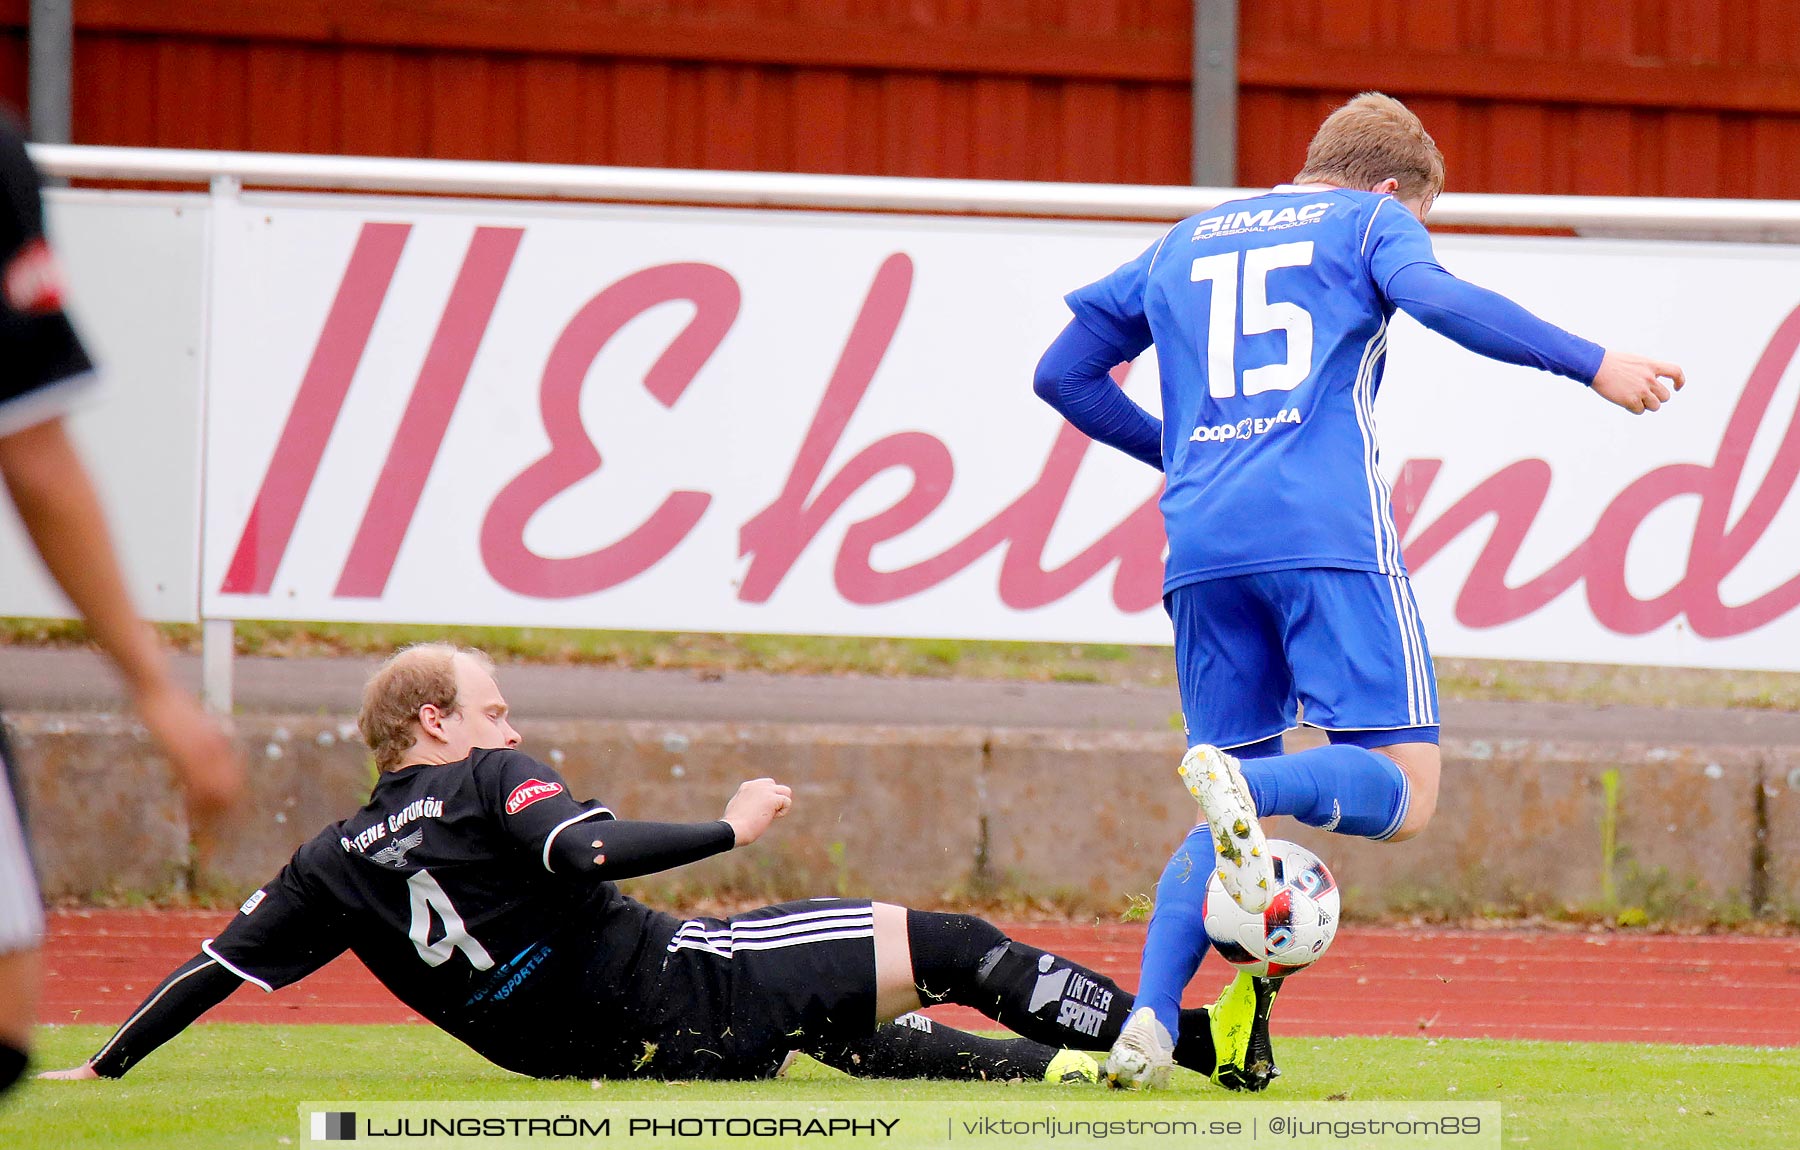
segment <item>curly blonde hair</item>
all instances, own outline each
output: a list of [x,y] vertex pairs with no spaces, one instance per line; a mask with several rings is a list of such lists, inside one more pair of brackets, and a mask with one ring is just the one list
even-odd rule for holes
[[1360,94],[1329,115],[1310,141],[1304,169],[1295,177],[1294,183],[1325,182],[1361,191],[1392,177],[1398,181],[1397,197],[1405,201],[1423,195],[1428,201],[1443,191],[1445,183],[1445,166],[1442,154],[1416,114],[1399,101],[1376,91]]
[[446,642],[430,642],[406,646],[390,657],[373,673],[365,685],[357,723],[364,741],[375,757],[378,768],[384,772],[398,769],[405,755],[417,739],[416,725],[421,708],[429,703],[448,715],[458,708],[454,659],[459,653],[473,658],[492,674],[495,668],[489,656],[477,649],[460,647]]

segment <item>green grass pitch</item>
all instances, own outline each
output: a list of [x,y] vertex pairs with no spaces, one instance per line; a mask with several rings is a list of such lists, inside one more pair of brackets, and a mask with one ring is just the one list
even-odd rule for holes
[[[539,1082],[500,1072],[439,1031],[419,1026],[297,1026],[210,1024],[193,1028],[119,1082],[28,1082],[0,1106],[0,1145],[13,1150],[51,1150],[200,1147],[269,1150],[308,1143],[296,1137],[295,1104],[303,1100],[592,1101],[740,1100],[1025,1101],[1083,1088],[1030,1084],[858,1081],[803,1059],[786,1080],[741,1084]],[[1288,1039],[1277,1040],[1284,1077],[1261,1099],[1498,1101],[1504,1107],[1503,1146],[1532,1150],[1654,1147],[1666,1150],[1800,1146],[1800,1054],[1792,1050],[1394,1038]],[[37,1068],[77,1065],[104,1041],[110,1027],[60,1026],[40,1030]],[[1205,1102],[1239,1100],[1180,1070],[1173,1091],[1157,1097]],[[1129,1108],[1135,1099],[1119,1095],[1116,1105]]]

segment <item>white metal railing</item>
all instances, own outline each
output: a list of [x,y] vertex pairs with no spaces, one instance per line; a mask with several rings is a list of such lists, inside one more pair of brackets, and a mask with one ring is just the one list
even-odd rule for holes
[[[32,157],[49,174],[65,178],[208,184],[218,176],[253,186],[721,206],[803,208],[1110,219],[1178,219],[1249,193],[1244,189],[711,171],[32,144]],[[1572,229],[1584,232],[1742,239],[1800,238],[1800,201],[1518,195],[1447,193],[1436,202],[1431,222],[1451,226]]]
[[[241,188],[271,188],[729,207],[770,207],[1081,219],[1175,220],[1252,192],[1246,189],[902,178],[679,170],[33,144],[32,156],[51,176],[82,180],[117,180],[210,186],[215,196],[234,197]],[[1434,224],[1575,230],[1587,234],[1800,241],[1800,202],[1738,200],[1449,194],[1440,198],[1431,218]],[[230,710],[233,641],[231,620],[203,617],[204,692],[212,706]]]

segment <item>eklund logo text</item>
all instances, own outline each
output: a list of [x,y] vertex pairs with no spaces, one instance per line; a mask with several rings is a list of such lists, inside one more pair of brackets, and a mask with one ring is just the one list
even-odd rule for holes
[[[1160,609],[1166,539],[1155,491],[1098,516],[1078,510],[1077,486],[1092,442],[1062,423],[1040,459],[1023,436],[1005,458],[1027,486],[997,486],[928,427],[889,427],[867,402],[881,378],[903,378],[900,332],[939,331],[950,305],[916,284],[914,257],[899,249],[878,260],[861,301],[846,300],[836,358],[786,406],[767,406],[769,440],[787,447],[750,453],[730,476],[670,468],[635,472],[603,441],[638,425],[582,419],[584,391],[609,386],[643,394],[653,418],[707,430],[703,385],[741,372],[733,356],[775,346],[787,320],[776,284],[752,269],[646,256],[581,302],[512,270],[526,228],[475,221],[441,316],[419,311],[420,331],[433,330],[399,428],[355,420],[346,401],[379,348],[377,315],[423,308],[399,289],[402,248],[444,242],[429,226],[388,220],[330,222],[351,248],[316,340],[278,358],[221,340],[247,382],[277,371],[300,378],[273,440],[216,436],[217,483],[256,493],[249,505],[207,500],[209,609],[272,612],[268,617],[419,616],[410,588],[451,586],[443,570],[401,544],[451,525],[426,493],[449,430],[460,422],[502,425],[469,374],[485,341],[544,364],[536,396],[507,394],[532,437],[508,445],[474,491],[473,517],[455,529],[474,562],[457,565],[455,605],[433,604],[432,612],[618,626],[615,601],[640,611],[650,581],[685,580],[679,629],[767,629],[776,617],[837,633],[922,633],[929,626],[1033,638],[1129,633]],[[1683,399],[1700,416],[1673,455],[1650,443],[1614,454],[1595,475],[1561,430],[1523,457],[1490,446],[1465,419],[1408,439],[1391,466],[1393,533],[1415,578],[1442,579],[1443,627],[1469,653],[1556,652],[1570,658],[1600,650],[1655,663],[1792,662],[1786,637],[1800,618],[1800,579],[1792,548],[1779,546],[1800,482],[1800,420],[1784,380],[1800,352],[1800,307],[1768,314],[1728,346],[1764,344],[1753,365],[1720,371],[1724,386]],[[592,501],[592,477],[643,492],[645,503],[568,554],[526,529],[555,500]],[[691,316],[647,368],[612,377],[592,367],[628,323],[672,302]],[[331,442],[357,435],[358,456],[388,459],[375,479],[330,479]],[[1626,575],[1632,543],[1656,537],[1671,581],[1645,591]],[[1273,422],[1239,421],[1191,430],[1192,442],[1251,440],[1304,417],[1284,410]],[[561,330],[525,333],[501,301],[503,285],[538,314],[574,314]],[[317,516],[319,539],[301,544],[302,509],[331,492],[349,511]],[[1554,249],[1558,268],[1626,258],[1572,241]],[[1578,628],[1551,628],[1544,611],[1569,596]],[[817,581],[820,616],[796,605],[803,577]],[[1592,491],[1591,504],[1560,498],[1563,485]],[[973,517],[946,518],[952,499],[966,499]],[[1696,268],[1727,270],[1724,258],[1692,256]],[[1414,375],[1442,371],[1421,348]],[[1664,522],[1678,506],[1692,507],[1688,526]],[[1624,436],[1596,406],[1593,427]],[[1521,274],[1524,251],[1497,264]],[[576,233],[540,221],[562,243]],[[901,495],[879,492],[898,475]],[[793,238],[772,223],[769,240]]]

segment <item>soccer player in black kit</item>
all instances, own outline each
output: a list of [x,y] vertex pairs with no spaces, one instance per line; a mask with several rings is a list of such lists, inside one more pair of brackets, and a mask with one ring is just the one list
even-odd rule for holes
[[[15,122],[0,110],[0,475],[31,541],[57,584],[82,616],[90,634],[120,672],[138,716],[181,777],[197,823],[228,806],[242,789],[242,768],[218,724],[174,681],[155,632],[139,617],[131,601],[95,489],[64,424],[63,414],[96,380],[92,363],[63,309],[62,275],[45,237],[39,181]],[[35,1019],[44,918],[25,827],[22,791],[12,755],[0,737],[0,1094],[22,1075]]]
[[[45,1077],[116,1079],[247,981],[267,991],[291,984],[350,949],[398,999],[502,1068],[537,1077],[747,1079],[775,1076],[796,1049],[857,1076],[1096,1079],[1093,1059],[1058,1048],[1107,1050],[1129,1015],[1130,997],[1103,976],[1012,939],[979,918],[839,897],[787,903],[733,916],[680,920],[621,895],[614,881],[661,871],[752,843],[792,806],[790,789],[764,777],[743,783],[716,822],[677,824],[624,820],[596,801],[577,801],[557,772],[522,753],[490,664],[479,652],[432,643],[402,650],[366,685],[358,726],[382,770],[368,805],[303,845],[275,879],[251,895],[228,926],[162,983],[86,1065]],[[1176,1060],[1234,1089],[1261,1089],[1273,1066],[1244,1066],[1257,1021],[1252,987],[1244,978],[1211,1007],[1193,1011]],[[953,1031],[909,1012],[939,1001],[973,1006],[1024,1037],[999,1041]]]

